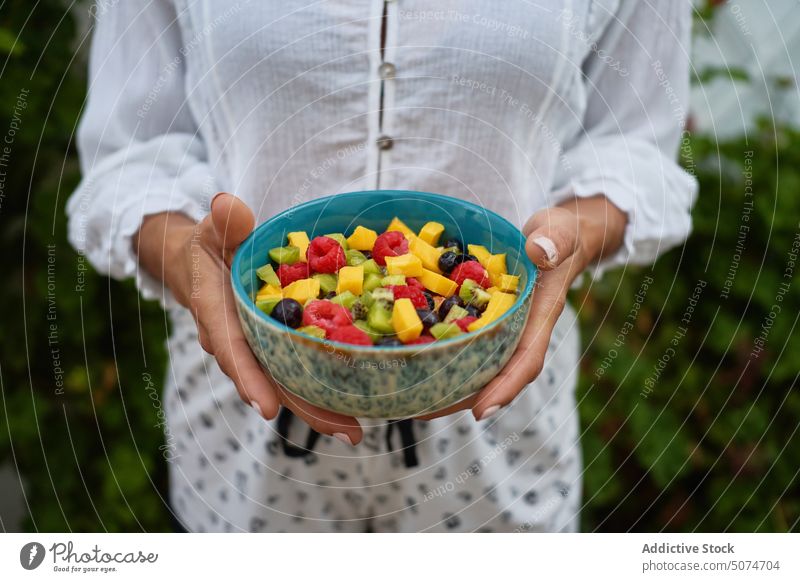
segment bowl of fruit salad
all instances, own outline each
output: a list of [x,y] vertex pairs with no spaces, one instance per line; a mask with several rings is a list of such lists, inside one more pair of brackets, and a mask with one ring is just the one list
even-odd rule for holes
[[474,394],[496,376],[517,348],[528,314],[537,270],[525,254],[525,239],[520,231],[504,218],[475,204],[442,195],[422,192],[381,190],[339,194],[305,203],[278,214],[255,229],[236,251],[231,272],[238,313],[248,342],[264,369],[293,394],[325,409],[359,417],[400,419],[435,412]]

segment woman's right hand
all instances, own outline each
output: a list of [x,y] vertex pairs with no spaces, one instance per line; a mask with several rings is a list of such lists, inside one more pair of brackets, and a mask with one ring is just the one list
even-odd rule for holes
[[229,194],[220,193],[212,201],[210,214],[197,224],[183,214],[163,213],[146,217],[134,242],[142,266],[150,273],[162,279],[179,303],[190,310],[197,325],[200,343],[204,350],[215,357],[222,371],[233,381],[241,399],[269,420],[276,416],[281,405],[285,406],[318,432],[334,436],[349,444],[356,444],[362,439],[362,430],[356,419],[315,407],[287,391],[263,371],[245,338],[237,315],[233,291],[230,281],[230,265],[235,250],[254,228],[255,220],[252,212],[244,202]]

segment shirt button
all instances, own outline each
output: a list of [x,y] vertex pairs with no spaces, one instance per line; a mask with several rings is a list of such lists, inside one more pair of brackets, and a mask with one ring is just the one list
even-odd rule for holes
[[396,72],[396,68],[394,64],[388,62],[384,62],[379,66],[378,71],[380,78],[384,80],[391,79],[395,78]]
[[390,136],[383,135],[376,139],[376,144],[379,150],[390,150],[393,146],[393,140]]

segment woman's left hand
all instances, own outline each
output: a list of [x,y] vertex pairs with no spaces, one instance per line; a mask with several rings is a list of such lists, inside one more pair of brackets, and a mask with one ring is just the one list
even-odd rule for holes
[[522,230],[526,237],[526,251],[532,262],[540,268],[529,316],[518,347],[507,364],[495,378],[478,393],[446,409],[418,418],[428,420],[470,408],[477,420],[486,419],[513,401],[518,394],[541,373],[552,331],[565,306],[567,293],[575,278],[593,262],[616,251],[622,243],[628,216],[601,194],[590,198],[576,198],[557,206],[539,211],[528,220]]

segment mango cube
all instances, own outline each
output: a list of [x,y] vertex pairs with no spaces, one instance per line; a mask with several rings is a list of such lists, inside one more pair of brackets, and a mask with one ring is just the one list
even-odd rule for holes
[[490,274],[498,275],[507,273],[506,258],[506,253],[496,254],[492,255],[486,260],[486,264],[484,266]]
[[387,271],[387,275],[404,275],[407,277],[417,277],[423,274],[423,266],[420,258],[409,253],[404,255],[393,257],[388,256],[385,258]]
[[492,284],[492,285],[500,287],[499,283],[500,275],[507,274],[506,257],[506,253],[496,254],[490,256],[486,261],[485,266]]
[[421,237],[416,237],[409,242],[409,249],[411,253],[420,258],[423,267],[436,273],[441,273],[438,263],[441,253],[433,246],[427,242]]
[[485,290],[491,295],[495,293],[500,292],[502,291],[496,286],[492,286]]
[[416,234],[404,223],[398,218],[394,217],[390,223],[386,230],[387,232],[392,231],[398,231],[404,234],[407,238],[411,239],[416,237]]
[[349,291],[356,295],[361,295],[363,291],[364,271],[362,264],[355,266],[349,266],[341,267],[338,273],[338,281],[336,291],[337,295],[345,291]]
[[283,289],[283,294],[284,298],[288,298],[296,300],[301,304],[305,304],[310,299],[314,299],[319,295],[320,289],[320,284],[319,280],[311,278],[295,281]]
[[294,246],[298,248],[300,252],[299,259],[302,262],[307,262],[307,251],[310,241],[306,232],[302,231],[292,232],[288,233],[288,241],[290,246]]
[[372,251],[373,248],[378,235],[376,231],[364,227],[359,225],[355,229],[353,233],[346,239],[350,249],[362,251]]
[[468,244],[468,253],[474,256],[478,259],[479,263],[486,268],[486,262],[492,255],[485,246],[479,245]]
[[513,293],[517,291],[519,280],[519,276],[506,274],[501,274],[499,277],[499,281],[498,286],[499,290],[505,292],[509,293]]
[[423,325],[411,300],[407,298],[402,298],[395,301],[393,306],[391,323],[398,338],[405,343],[415,340],[420,336],[423,330]]
[[444,226],[437,222],[427,222],[420,231],[418,237],[419,238],[429,245],[433,247],[437,246],[442,233],[444,232]]
[[458,286],[455,282],[448,278],[427,269],[423,269],[422,274],[417,277],[424,287],[432,292],[444,297],[448,297],[454,294]]
[[490,324],[498,319],[513,306],[518,296],[507,293],[497,292],[492,294],[486,309],[480,318],[468,325],[467,329],[471,332]]
[[260,299],[272,297],[282,297],[282,289],[273,285],[265,284],[259,290],[257,294],[257,299]]

